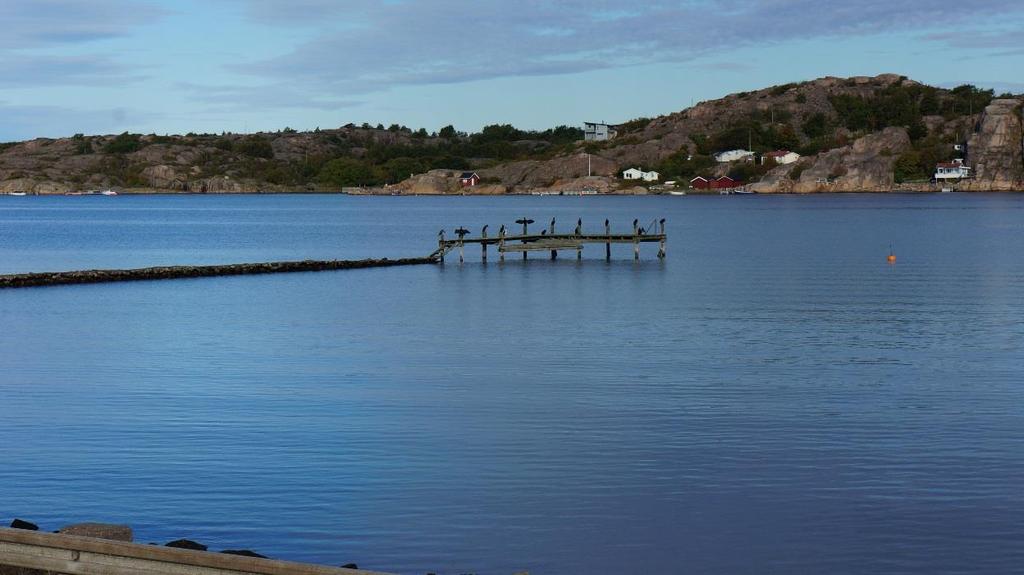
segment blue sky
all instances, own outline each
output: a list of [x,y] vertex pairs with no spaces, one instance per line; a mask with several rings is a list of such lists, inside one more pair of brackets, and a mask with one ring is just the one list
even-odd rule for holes
[[539,129],[591,120],[615,122],[678,111],[696,102],[736,92],[824,76],[873,75],[890,71],[939,86],[970,82],[1004,91],[1024,92],[1024,4],[1018,0],[871,0],[832,2],[826,0],[554,1],[478,0],[3,0],[0,11],[5,33],[0,39],[0,141],[90,133],[175,133],[328,128],[352,122],[397,123],[433,131],[449,123],[468,132],[493,122]]

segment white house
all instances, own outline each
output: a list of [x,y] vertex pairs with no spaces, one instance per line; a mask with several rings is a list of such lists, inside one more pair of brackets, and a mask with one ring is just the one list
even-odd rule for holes
[[585,122],[584,129],[585,141],[604,141],[609,140],[615,137],[617,133],[613,127],[605,123]]
[[971,177],[971,168],[965,165],[962,159],[958,158],[949,163],[941,163],[937,164],[936,171],[934,177],[936,181],[951,180],[958,180]]
[[646,172],[636,168],[631,168],[623,171],[623,179],[628,180],[642,180],[648,182],[658,181],[660,177],[659,173],[655,171],[648,171]]
[[798,153],[786,150],[781,150],[777,151],[769,152],[762,156],[762,164],[766,164],[770,159],[774,159],[776,164],[781,165],[791,164],[799,161],[801,157]]
[[749,161],[753,161],[755,153],[753,151],[737,149],[738,150],[732,150],[719,153],[714,156],[716,161],[720,163],[732,162],[742,160]]

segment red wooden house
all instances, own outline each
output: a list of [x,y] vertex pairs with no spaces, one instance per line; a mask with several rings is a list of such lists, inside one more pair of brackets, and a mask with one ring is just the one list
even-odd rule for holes
[[460,176],[460,182],[463,187],[472,187],[477,185],[480,181],[479,175],[474,172],[463,172]]
[[723,176],[716,179],[710,179],[700,176],[693,178],[690,182],[690,188],[697,190],[720,189],[730,189],[739,187],[744,184],[727,176]]

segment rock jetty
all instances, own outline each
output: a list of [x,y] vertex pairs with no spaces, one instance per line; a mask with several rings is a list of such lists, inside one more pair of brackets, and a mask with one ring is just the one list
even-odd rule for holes
[[0,275],[0,289],[98,283],[176,279],[224,276],[322,271],[379,267],[419,265],[436,263],[436,259],[426,257],[422,258],[345,260],[310,260],[282,262],[196,266],[170,266],[133,269],[91,270]]

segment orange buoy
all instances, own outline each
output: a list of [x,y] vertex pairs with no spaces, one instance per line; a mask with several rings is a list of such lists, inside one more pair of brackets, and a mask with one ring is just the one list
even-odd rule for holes
[[887,262],[890,264],[895,264],[896,262],[896,257],[894,254],[890,253],[887,257]]

